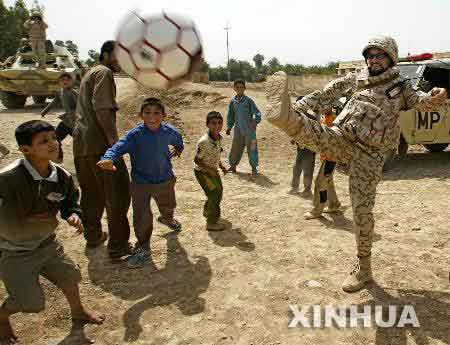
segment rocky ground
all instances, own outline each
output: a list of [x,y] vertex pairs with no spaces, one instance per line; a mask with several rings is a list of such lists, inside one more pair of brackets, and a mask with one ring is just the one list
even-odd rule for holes
[[[183,131],[186,149],[181,158],[173,160],[177,179],[177,216],[184,229],[178,235],[157,223],[151,244],[153,264],[141,270],[128,270],[124,264],[110,264],[104,247],[86,251],[84,240],[63,222],[57,232],[67,252],[79,265],[83,274],[81,293],[86,305],[107,315],[103,326],[87,326],[83,329],[72,328],[67,305],[61,292],[42,278],[47,300],[46,312],[36,315],[17,315],[11,318],[23,344],[84,344],[94,340],[96,344],[184,344],[241,344],[246,345],[293,344],[436,345],[450,344],[450,299],[449,278],[450,256],[449,204],[450,186],[450,151],[431,155],[417,148],[386,174],[378,189],[375,211],[376,229],[373,258],[376,283],[359,293],[349,295],[341,291],[340,286],[348,271],[355,254],[355,247],[347,177],[338,172],[336,179],[338,194],[346,209],[342,215],[305,221],[302,214],[311,208],[311,201],[288,193],[295,150],[287,137],[263,120],[258,130],[261,175],[253,179],[245,156],[236,175],[224,175],[223,215],[231,224],[225,232],[207,233],[201,213],[204,196],[193,175],[192,166],[196,142],[205,130],[204,121],[207,112],[214,109],[226,114],[227,100],[233,93],[229,88],[187,84],[169,93],[159,94],[168,104],[172,122]],[[367,328],[287,328],[292,316],[288,305],[396,305],[400,312],[404,305],[414,305],[420,328],[381,328],[373,324]],[[14,139],[14,128],[23,121],[39,118],[40,108],[30,104],[23,110],[1,110],[0,115],[0,139],[12,152],[0,162],[0,168],[20,157]],[[118,90],[122,108],[119,127],[124,131],[136,122],[136,102],[152,92],[137,88],[130,79],[118,79]],[[261,88],[251,88],[248,93],[264,111],[266,101]],[[64,143],[66,168],[75,172],[69,137]],[[225,136],[225,152],[230,148],[230,138]],[[48,121],[58,123],[56,115],[48,115]],[[0,298],[4,299],[5,289],[0,286]]]

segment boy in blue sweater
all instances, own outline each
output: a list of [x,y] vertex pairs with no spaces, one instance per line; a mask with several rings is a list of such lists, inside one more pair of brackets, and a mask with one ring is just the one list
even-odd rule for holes
[[[106,152],[97,165],[104,170],[115,171],[114,162],[126,153],[130,155],[132,168],[131,173],[131,194],[132,198],[134,231],[138,241],[135,252],[128,260],[128,267],[133,268],[140,268],[150,261],[150,240],[153,228],[153,217],[150,205],[151,197],[155,200],[161,215],[157,220],[172,229],[177,231],[181,230],[181,225],[174,217],[174,212],[176,207],[175,186],[176,179],[172,169],[171,158],[180,155],[184,148],[182,137],[176,129],[162,121],[165,115],[165,107],[158,98],[147,98],[141,105],[140,115],[144,122],[131,130]],[[169,151],[169,145],[174,148]]]

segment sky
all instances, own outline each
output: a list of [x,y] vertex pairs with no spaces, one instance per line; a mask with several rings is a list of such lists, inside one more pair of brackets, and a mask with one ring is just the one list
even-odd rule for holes
[[[413,54],[432,51],[450,51],[450,0],[343,0],[339,1],[311,0],[246,0],[208,0],[39,0],[45,8],[45,19],[49,26],[47,37],[52,40],[72,40],[78,44],[81,58],[86,58],[88,50],[93,49],[98,51],[105,40],[114,39],[121,19],[130,11],[134,10],[144,14],[153,14],[163,10],[185,14],[194,20],[202,37],[206,60],[213,66],[226,65],[226,35],[225,26],[229,23],[230,58],[252,61],[253,56],[257,53],[264,55],[266,61],[275,56],[283,63],[300,63],[306,65],[325,64],[331,61],[342,61],[360,59],[362,48],[369,37],[378,34],[389,34],[397,40],[401,55]],[[15,0],[4,0],[5,4],[12,5]],[[31,7],[33,0],[24,0]]]

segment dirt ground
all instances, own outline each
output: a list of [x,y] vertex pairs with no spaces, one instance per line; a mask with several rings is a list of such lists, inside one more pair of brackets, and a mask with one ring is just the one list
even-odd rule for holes
[[[141,270],[128,270],[126,264],[110,264],[104,247],[86,251],[84,239],[62,222],[58,232],[67,252],[80,266],[83,276],[81,291],[84,302],[91,308],[106,313],[107,319],[103,326],[87,326],[83,329],[71,328],[68,306],[60,292],[42,278],[47,300],[46,312],[36,315],[16,315],[11,319],[23,344],[84,344],[91,340],[98,344],[224,345],[229,344],[257,345],[286,344],[327,345],[331,344],[424,345],[450,344],[450,291],[449,287],[450,245],[449,217],[450,213],[450,151],[432,155],[417,149],[386,174],[378,189],[375,211],[376,231],[373,254],[373,268],[376,282],[358,294],[345,294],[340,287],[356,254],[347,178],[338,172],[336,179],[338,194],[346,208],[343,215],[305,221],[302,214],[311,208],[311,201],[288,193],[295,150],[286,136],[264,121],[258,129],[261,176],[252,179],[245,153],[237,175],[226,175],[223,179],[224,187],[223,216],[232,224],[225,232],[207,233],[202,215],[203,192],[195,180],[192,169],[196,141],[205,131],[205,114],[214,109],[226,114],[227,100],[234,93],[228,88],[187,84],[174,95],[166,94],[170,109],[183,130],[186,148],[181,158],[174,160],[174,169],[178,179],[176,188],[178,205],[176,215],[184,229],[178,235],[157,223],[151,243],[153,264]],[[319,329],[287,328],[292,316],[288,304],[300,305],[396,305],[400,310],[405,305],[414,305],[420,328],[381,328],[374,325],[367,328],[323,328]],[[40,108],[29,104],[25,110],[1,110],[0,115],[0,139],[11,151],[0,167],[20,157],[14,141],[14,128],[23,121],[39,118]],[[130,79],[118,79],[119,98],[128,102],[124,108],[132,111],[132,100],[142,96]],[[72,141],[69,137],[64,143],[65,165],[71,172],[75,172],[71,150]],[[262,89],[252,88],[248,92],[263,112],[266,102]],[[135,119],[134,113],[120,113],[121,129],[129,128]],[[225,137],[225,153],[230,148],[230,137]],[[47,119],[55,124],[59,121],[53,113]],[[0,298],[4,299],[5,291],[1,285]]]

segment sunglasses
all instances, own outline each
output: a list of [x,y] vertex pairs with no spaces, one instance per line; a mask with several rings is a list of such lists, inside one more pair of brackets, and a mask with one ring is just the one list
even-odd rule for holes
[[383,52],[379,52],[381,53],[373,54],[367,54],[366,59],[369,60],[371,59],[375,59],[379,60],[387,57],[387,54]]

